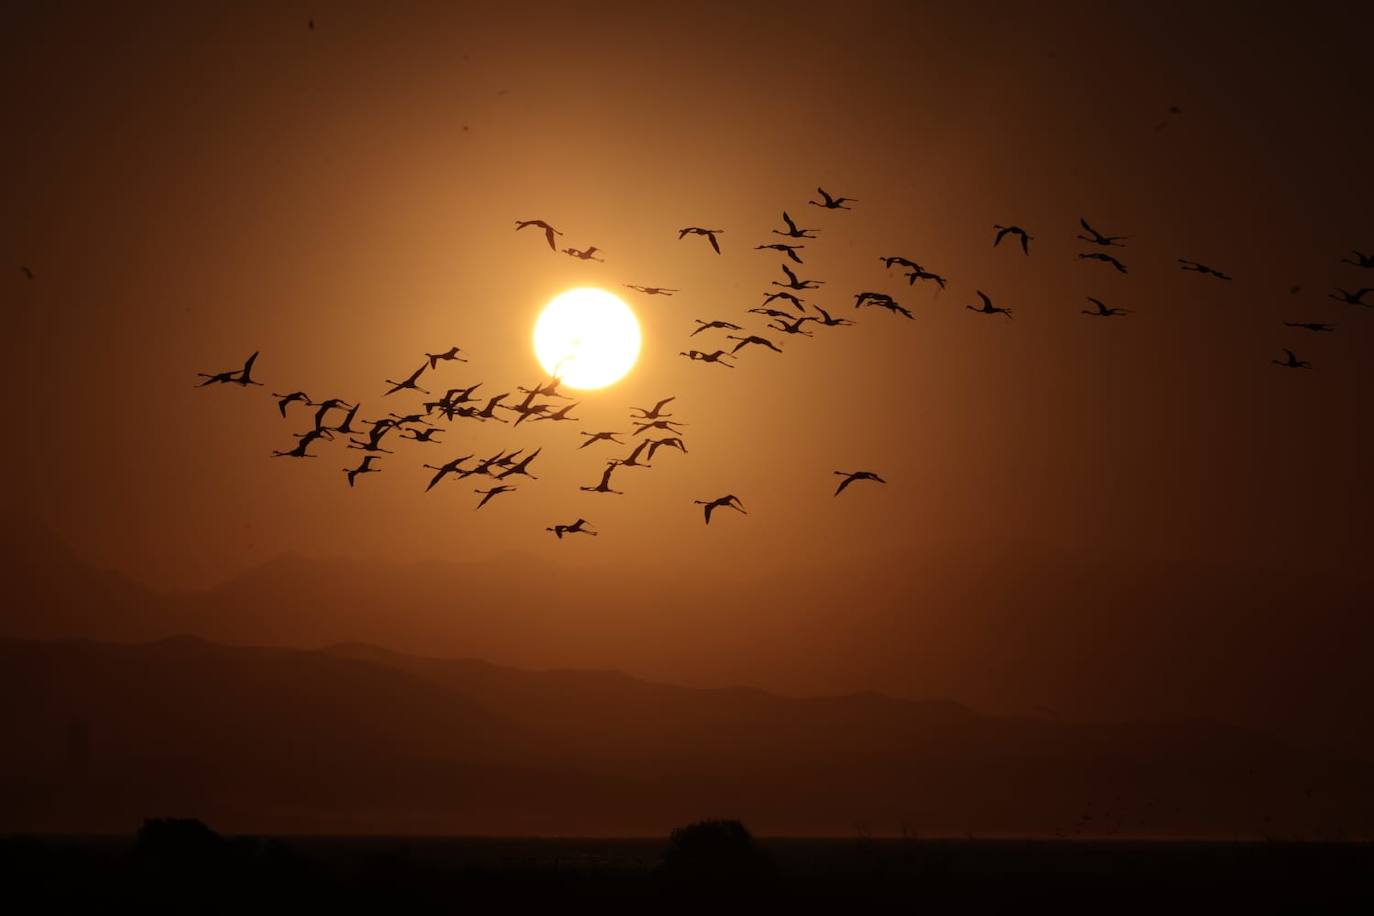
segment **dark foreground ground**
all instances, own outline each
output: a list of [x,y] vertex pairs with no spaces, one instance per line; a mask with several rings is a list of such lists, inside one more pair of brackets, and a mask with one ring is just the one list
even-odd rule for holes
[[667,840],[424,838],[219,837],[208,831],[166,844],[128,837],[0,837],[0,884],[7,897],[42,901],[45,912],[133,910],[152,912],[370,911],[485,912],[563,905],[646,912],[782,911],[818,907],[834,912],[853,912],[874,905],[931,912],[1033,911],[1113,913],[1136,912],[1374,912],[1374,845],[1363,843],[1246,843],[833,839],[758,839],[758,857],[746,863],[709,861],[664,866]]

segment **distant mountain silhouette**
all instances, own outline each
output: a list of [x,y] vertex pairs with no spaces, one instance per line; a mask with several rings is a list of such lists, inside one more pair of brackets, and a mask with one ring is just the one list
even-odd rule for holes
[[145,816],[196,816],[230,832],[288,832],[657,835],[704,812],[728,812],[766,833],[849,834],[855,825],[916,824],[925,834],[951,833],[1368,834],[1374,826],[1374,765],[1315,758],[1261,735],[1208,722],[1066,725],[1043,720],[982,716],[952,704],[908,702],[871,694],[794,700],[748,689],[704,690],[652,684],[612,672],[523,672],[471,661],[415,658],[356,645],[321,651],[228,647],[184,637],[137,645],[0,640],[0,735],[4,735],[6,779],[0,785],[0,831],[127,831]]

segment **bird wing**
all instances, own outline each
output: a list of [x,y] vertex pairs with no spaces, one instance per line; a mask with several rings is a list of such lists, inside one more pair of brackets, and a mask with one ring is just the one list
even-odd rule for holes
[[992,303],[988,296],[978,289],[976,293],[984,304],[985,308],[992,308]]

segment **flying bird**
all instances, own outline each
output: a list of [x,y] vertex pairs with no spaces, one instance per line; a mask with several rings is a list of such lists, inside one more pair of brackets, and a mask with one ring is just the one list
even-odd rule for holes
[[482,409],[471,414],[473,418],[481,420],[493,419],[503,423],[508,421],[495,416],[495,410],[503,399],[509,396],[509,392],[497,395],[490,398]]
[[649,467],[648,458],[641,462],[638,457],[649,447],[651,440],[641,440],[626,458],[616,460],[617,465],[627,467]]
[[833,495],[838,496],[847,487],[853,482],[862,480],[873,481],[885,484],[885,480],[877,474],[872,472],[866,471],[846,472],[837,470],[833,472],[836,476],[841,476],[845,478],[838,486]]
[[694,361],[699,361],[709,363],[717,363],[728,368],[735,368],[721,359],[731,356],[722,350],[717,350],[709,354],[699,351],[693,349],[679,354],[685,356]]
[[1083,309],[1080,313],[1092,316],[1109,317],[1129,314],[1131,310],[1115,307],[1108,307],[1100,300],[1093,297],[1086,297],[1088,301],[1096,305],[1096,310]]
[[1124,274],[1128,272],[1126,266],[1116,258],[1104,252],[1092,252],[1088,253],[1080,253],[1076,256],[1081,259],[1095,260],[1110,264],[1119,272]]
[[776,250],[784,253],[793,261],[799,264],[804,263],[801,257],[796,254],[797,250],[803,250],[806,246],[796,245],[790,245],[783,243],[773,243],[755,246],[755,250]]
[[1090,235],[1078,234],[1076,238],[1091,243],[1104,246],[1126,247],[1117,243],[1130,237],[1104,235],[1096,230],[1084,219],[1080,217],[1080,224]]
[[272,396],[278,399],[278,405],[281,416],[285,418],[287,414],[287,408],[291,403],[299,402],[308,407],[315,406],[310,400],[308,395],[302,391],[298,391],[285,394],[273,393]]
[[426,464],[421,466],[436,471],[424,491],[427,492],[444,479],[447,475],[460,472],[462,463],[473,457],[472,455],[465,455],[437,466]]
[[438,444],[442,441],[432,437],[440,431],[437,427],[428,427],[420,429],[413,429],[407,428],[402,431],[402,438],[410,439],[417,442]]
[[854,325],[854,321],[843,318],[833,318],[824,308],[817,306],[813,307],[820,313],[822,317],[816,320],[823,326],[829,327]]
[[543,230],[550,249],[556,252],[555,236],[561,236],[563,233],[555,229],[545,221],[536,219],[537,220],[516,220],[516,232],[530,226],[534,226]]
[[797,276],[786,264],[779,265],[788,278],[789,283],[785,283],[775,280],[771,284],[793,290],[804,290],[817,288],[821,285],[823,285],[823,281],[806,280],[800,280]]
[[647,444],[649,449],[647,460],[652,461],[654,455],[660,447],[678,448],[683,454],[687,454],[687,450],[683,441],[680,437],[673,436],[660,439],[651,439],[645,440],[642,444]]
[[29,267],[25,265],[21,265],[21,268],[20,268],[26,279],[31,281],[34,279],[34,275],[32,271]]
[[721,320],[714,320],[709,322],[698,319],[693,319],[699,326],[687,336],[693,336],[705,330],[712,329],[743,330],[743,328],[730,322]]
[[393,422],[389,421],[376,421],[370,431],[366,442],[355,439],[350,439],[347,448],[375,452],[392,453],[388,449],[381,448],[380,444],[385,435],[397,426]]
[[428,363],[422,363],[411,375],[404,380],[398,381],[389,378],[385,379],[385,383],[394,386],[382,396],[388,396],[404,389],[410,389],[418,391],[422,393],[429,394],[427,390],[420,387],[417,383],[418,379],[428,367]]
[[1027,256],[1029,253],[1028,246],[1033,237],[1029,236],[1026,230],[1018,226],[1008,226],[994,225],[996,236],[994,242],[994,248],[1009,234],[1019,237],[1023,251]]
[[237,384],[241,386],[257,385],[261,387],[262,383],[255,381],[251,378],[251,371],[260,352],[256,351],[245,360],[241,368],[212,374],[206,373],[196,373],[207,380],[199,384],[197,387],[203,387],[213,384],[228,383]]
[[814,229],[800,229],[785,210],[783,211],[782,216],[784,222],[788,227],[787,231],[772,229],[772,233],[792,238],[802,238],[815,239]]
[[592,260],[604,263],[604,258],[595,257],[596,252],[601,250],[596,246],[591,246],[583,250],[579,250],[571,247],[563,249],[563,253],[575,258],[583,260]]
[[1182,265],[1181,269],[1185,271],[1196,272],[1201,274],[1214,276],[1219,279],[1228,281],[1234,278],[1220,271],[1216,270],[1201,263],[1187,259],[1179,258],[1176,260]]
[[910,286],[918,280],[930,280],[935,282],[941,290],[946,289],[946,278],[936,273],[917,268],[906,274]]
[[1336,326],[1331,324],[1319,322],[1296,322],[1284,321],[1284,325],[1290,327],[1304,329],[1313,332],[1335,332]]
[[595,531],[588,530],[586,526],[590,524],[588,521],[579,517],[576,521],[568,525],[556,524],[545,529],[555,534],[557,538],[561,540],[565,534],[584,534],[595,536],[599,533]]
[[356,477],[361,474],[372,473],[378,473],[382,469],[372,467],[372,462],[378,457],[370,454],[363,457],[359,466],[355,468],[346,468],[342,469],[346,475],[350,488],[354,486]]
[[626,287],[648,295],[659,295],[670,296],[679,291],[678,289],[655,287],[644,286],[633,284],[625,284]]
[[1272,363],[1287,368],[1312,369],[1311,363],[1297,358],[1293,351],[1285,348],[1286,361],[1275,360],[1271,360]]
[[603,493],[611,493],[623,495],[623,491],[613,490],[609,485],[610,479],[615,468],[619,466],[619,462],[613,461],[609,461],[603,473],[600,482],[595,486],[582,486],[578,488],[584,491]]
[[524,457],[517,463],[511,464],[499,474],[495,475],[496,479],[500,480],[513,475],[521,475],[530,477],[532,479],[539,479],[534,475],[529,473],[528,468],[532,462],[542,452],[542,446],[530,454]]
[[770,318],[775,318],[781,320],[789,320],[795,316],[791,313],[768,307],[757,307],[746,310],[749,312],[763,315]]
[[1333,288],[1333,292],[1327,297],[1346,304],[1368,307],[1374,306],[1374,303],[1367,303],[1362,300],[1367,294],[1374,292],[1374,288],[1362,288],[1356,291],[1352,291],[1337,287]]
[[892,297],[888,294],[866,291],[855,295],[855,309],[867,304],[880,304],[893,301]]
[[549,420],[554,422],[573,421],[578,421],[578,418],[574,418],[568,415],[571,410],[578,406],[578,402],[573,402],[552,413],[544,413],[533,418],[533,421]]
[[771,292],[765,293],[763,303],[765,306],[778,299],[783,299],[800,311],[805,312],[805,307],[801,299],[791,292],[784,290],[783,291]]
[[307,453],[308,447],[317,439],[330,436],[326,431],[318,430],[312,430],[302,434],[295,434],[298,441],[296,446],[289,450],[274,450],[271,456],[276,457],[310,458],[317,457]]
[[994,306],[988,296],[980,290],[975,291],[983,304],[981,308],[976,308],[971,305],[966,305],[967,309],[988,315],[1001,313],[1010,319],[1013,311],[1009,308]]
[[654,420],[659,418],[672,416],[672,414],[663,412],[663,409],[666,405],[675,400],[676,396],[670,396],[659,401],[650,409],[633,406],[629,408],[632,412],[637,412],[638,416],[632,413],[632,419],[641,420]]
[[890,270],[895,265],[900,265],[907,268],[918,271],[922,269],[920,264],[908,258],[900,256],[880,256],[879,260],[884,263],[885,267]]
[[429,367],[431,370],[436,369],[439,361],[449,361],[468,362],[468,360],[459,357],[460,348],[453,345],[450,349],[441,353],[426,353],[425,355],[429,361]]
[[716,236],[724,231],[720,229],[707,229],[699,227],[687,227],[679,230],[678,240],[682,240],[686,235],[701,235],[706,237],[717,254],[721,253],[720,247]]
[[562,381],[559,377],[554,377],[548,382],[541,385],[537,385],[533,388],[528,388],[521,386],[517,386],[518,390],[527,394],[571,400],[572,396],[560,393],[558,389]]
[[713,500],[693,500],[694,504],[704,505],[705,524],[710,525],[712,511],[718,508],[731,508],[743,514],[747,514],[740,500],[732,494],[723,496]]
[[656,420],[634,421],[636,428],[633,435],[637,436],[651,429],[661,429],[679,436],[683,431],[674,427],[680,426],[686,426],[679,421],[660,419],[654,419]]
[[754,335],[745,336],[731,335],[726,335],[727,339],[739,341],[735,346],[731,352],[736,353],[744,347],[752,344],[766,347],[778,353],[784,352],[771,341],[766,338]]
[[475,488],[473,492],[479,494],[484,494],[482,499],[475,508],[476,511],[481,508],[494,497],[502,493],[513,492],[518,488],[504,485],[496,485],[487,490]]
[[852,208],[842,205],[846,203],[859,202],[855,199],[847,197],[833,197],[822,188],[817,187],[817,192],[822,196],[822,201],[809,200],[808,204],[828,209],[843,209],[847,210]]
[[1342,263],[1347,263],[1361,268],[1368,269],[1374,268],[1374,254],[1366,254],[1353,249],[1351,253],[1356,257],[1354,259],[1348,258],[1344,258],[1340,259]]
[[588,437],[587,441],[582,444],[579,449],[587,447],[599,441],[607,441],[619,444],[625,444],[614,437],[622,434],[612,431],[610,432],[599,432],[593,433],[583,432],[579,432],[579,435]]
[[769,322],[768,327],[788,334],[799,334],[810,337],[815,335],[801,327],[805,322],[816,322],[820,320],[812,316],[799,316],[793,321],[786,321],[778,319]]

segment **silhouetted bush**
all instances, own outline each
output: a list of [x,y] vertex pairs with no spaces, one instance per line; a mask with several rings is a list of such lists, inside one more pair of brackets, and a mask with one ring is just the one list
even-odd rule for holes
[[776,875],[776,867],[770,856],[758,846],[744,825],[736,820],[705,820],[674,829],[669,836],[669,845],[659,870],[660,877],[676,886],[701,889],[711,889],[726,886],[741,888],[756,888],[770,881]]

